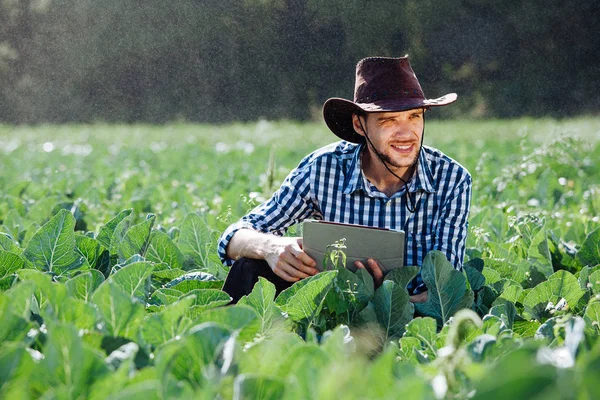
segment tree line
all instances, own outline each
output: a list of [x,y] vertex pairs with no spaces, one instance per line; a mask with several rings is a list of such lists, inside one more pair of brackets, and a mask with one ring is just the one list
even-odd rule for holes
[[599,3],[595,0],[581,0],[576,3],[554,0],[506,0],[383,0],[378,2],[349,0],[100,0],[0,0],[0,123],[135,122],[161,123],[175,121],[220,122],[254,120],[259,118],[307,120],[318,117],[323,100],[333,96],[352,98],[355,62],[366,56],[409,56],[427,97],[437,97],[449,92],[459,93],[459,103],[434,113],[438,116],[504,117],[523,116],[568,116],[597,113],[600,108],[600,69],[597,62],[600,46],[596,33],[600,32]]

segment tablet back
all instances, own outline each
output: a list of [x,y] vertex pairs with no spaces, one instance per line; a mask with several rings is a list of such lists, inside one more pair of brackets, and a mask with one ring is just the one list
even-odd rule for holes
[[373,258],[379,261],[386,273],[391,269],[403,266],[404,258],[405,235],[403,231],[396,231],[359,225],[344,224],[321,221],[306,220],[303,224],[303,247],[305,252],[316,261],[318,270],[324,270],[323,260],[328,246],[345,237],[346,249],[343,249],[347,257],[346,268],[355,271],[354,261],[358,260],[366,264],[368,258]]

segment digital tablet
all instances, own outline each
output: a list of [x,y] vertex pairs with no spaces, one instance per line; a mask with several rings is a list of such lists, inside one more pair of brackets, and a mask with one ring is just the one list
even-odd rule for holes
[[[402,267],[404,263],[405,231],[398,231],[382,228],[377,228],[360,225],[344,224],[324,221],[308,220],[303,223],[303,250],[316,261],[318,270],[324,270],[324,258],[328,251],[328,247],[341,239],[345,239],[346,249],[342,249],[346,255],[346,268],[353,271],[357,270],[353,262],[360,260],[366,266],[368,258],[374,258],[381,264],[384,274],[395,268]],[[331,268],[331,264],[326,267]]]

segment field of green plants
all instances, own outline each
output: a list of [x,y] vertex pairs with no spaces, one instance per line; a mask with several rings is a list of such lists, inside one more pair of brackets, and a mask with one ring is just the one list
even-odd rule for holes
[[216,240],[223,229],[268,196],[305,154],[336,139],[323,125],[260,121],[252,124],[213,126],[189,125],[146,126],[102,125],[17,127],[0,125],[0,399],[322,399],[410,398],[425,399],[600,399],[600,159],[600,118],[582,118],[569,120],[428,121],[425,141],[461,162],[473,175],[473,196],[464,272],[455,271],[441,253],[429,253],[421,271],[429,290],[428,302],[415,306],[408,301],[407,284],[419,268],[396,269],[376,291],[369,275],[335,268],[297,283],[276,298],[273,285],[262,279],[238,305],[228,306],[229,296],[220,290],[227,271],[216,256]]

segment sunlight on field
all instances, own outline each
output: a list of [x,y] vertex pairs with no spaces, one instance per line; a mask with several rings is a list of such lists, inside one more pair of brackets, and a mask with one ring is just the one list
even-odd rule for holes
[[[375,289],[371,276],[336,267],[300,282],[275,299],[275,286],[261,279],[251,295],[232,307],[229,295],[220,290],[227,272],[216,252],[218,235],[230,224],[272,193],[304,155],[337,139],[323,125],[260,121],[255,123],[214,126],[185,124],[160,126],[140,125],[0,126],[0,376],[0,398],[86,398],[235,398],[231,390],[248,390],[249,398],[259,398],[267,390],[276,398],[399,398],[401,393],[418,398],[443,398],[511,398],[548,397],[596,391],[600,346],[600,119],[584,118],[572,120],[428,121],[425,142],[439,148],[471,170],[473,186],[464,269],[459,273],[440,251],[429,251],[420,269],[430,294],[426,303],[410,304],[406,284],[419,270],[419,266],[405,266]],[[73,379],[64,379],[66,371],[78,371]],[[570,385],[555,383],[557,375]]]

